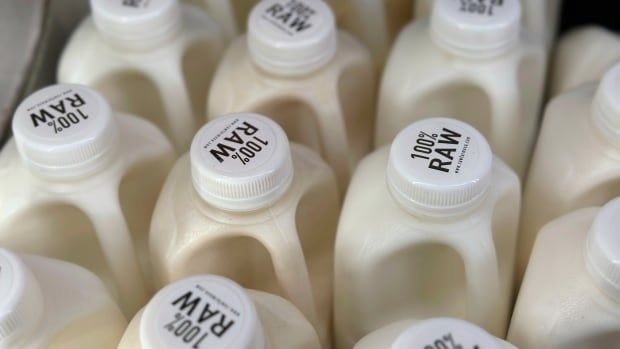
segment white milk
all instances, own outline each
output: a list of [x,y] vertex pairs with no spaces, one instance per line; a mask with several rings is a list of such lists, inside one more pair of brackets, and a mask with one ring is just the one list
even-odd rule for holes
[[201,11],[180,4],[175,0],[90,0],[92,15],[83,21],[69,41],[60,59],[57,76],[59,82],[83,84],[93,87],[105,95],[116,110],[132,113],[147,118],[156,124],[173,142],[180,153],[188,149],[194,134],[204,120],[206,97],[214,70],[223,52],[223,42],[218,26]]
[[[548,47],[551,47],[556,36],[558,25],[560,12],[562,4],[562,0],[521,0],[523,11],[523,16],[522,21],[525,29],[538,39],[544,41]],[[415,18],[423,18],[430,17],[435,0],[413,0],[415,4],[414,12]],[[481,2],[477,0],[464,0],[459,2],[461,6],[483,12],[488,6],[501,1],[495,0],[488,0]]]
[[510,165],[520,176],[524,175],[535,138],[545,72],[545,56],[543,46],[519,34],[520,3],[516,0],[504,0],[501,5],[493,5],[482,14],[462,11],[459,2],[452,0],[438,0],[430,22],[424,20],[416,21],[406,27],[397,40],[385,69],[380,89],[375,142],[377,146],[389,143],[397,133],[410,123],[434,115],[451,115],[476,127],[488,140],[496,154]]
[[299,308],[315,327],[325,345],[329,340],[332,288],[333,249],[340,203],[334,175],[328,166],[311,150],[295,144],[290,145],[282,128],[268,118],[256,114],[241,113],[227,115],[210,122],[201,129],[194,139],[190,153],[179,160],[171,172],[159,198],[152,220],[150,238],[152,257],[159,285],[200,273],[213,273],[229,277],[245,287],[283,296]]
[[403,320],[384,327],[366,336],[355,345],[353,349],[518,349],[512,345],[491,335],[484,330],[477,326],[462,320],[450,318],[435,318],[427,320]]
[[83,86],[63,84],[42,89],[25,99],[15,112],[12,127],[14,138],[7,143],[0,154],[0,245],[17,251],[61,259],[78,264],[94,272],[103,279],[120,302],[127,316],[131,316],[148,301],[148,286],[143,281],[148,279],[148,230],[151,216],[159,191],[175,158],[173,147],[155,126],[141,118],[114,113],[101,95]]
[[607,73],[599,86],[589,84],[555,98],[548,105],[524,190],[523,207],[519,237],[519,277],[523,275],[537,234],[542,226],[553,219],[578,208],[601,205],[620,194],[620,97],[620,64]]
[[567,91],[585,83],[594,82],[600,80],[606,71],[620,60],[620,38],[617,34],[602,27],[594,26],[586,26],[572,31],[561,37],[558,43],[552,66],[550,93],[554,96]]
[[515,308],[508,336],[509,340],[521,349],[571,349],[618,348],[620,339],[620,199],[615,199],[601,208],[588,208],[580,209],[556,219],[543,227],[536,241]]
[[120,344],[118,349],[206,349],[211,348],[234,349],[321,349],[320,343],[316,332],[300,311],[287,301],[277,296],[257,291],[245,290],[231,280],[216,275],[200,275],[178,281],[163,288],[131,322]]
[[128,322],[108,293],[101,281],[93,274],[82,268],[66,262],[42,257],[16,254],[0,247],[0,349],[108,349],[116,347]]
[[259,0],[183,0],[183,2],[197,6],[198,6],[205,10],[213,20],[217,22],[227,42],[232,41],[236,36],[245,31],[246,27],[247,17],[253,7]]
[[361,162],[352,180],[339,222],[336,244],[335,269],[335,329],[338,348],[350,348],[363,336],[394,321],[410,318],[418,319],[441,316],[462,318],[477,324],[497,336],[503,336],[507,326],[511,302],[515,249],[520,200],[519,179],[511,169],[491,153],[491,149],[482,135],[469,125],[455,119],[433,118],[414,123],[400,132],[390,147],[384,147],[374,152]]
[[372,129],[374,110],[374,90],[373,65],[368,51],[350,35],[336,31],[332,12],[326,4],[319,0],[267,0],[259,3],[250,14],[248,35],[239,38],[230,46],[219,67],[214,78],[209,98],[209,118],[212,119],[229,112],[250,111],[267,115],[283,127],[291,141],[303,144],[318,152],[335,171],[341,193],[345,191],[351,174],[356,164],[371,149]]

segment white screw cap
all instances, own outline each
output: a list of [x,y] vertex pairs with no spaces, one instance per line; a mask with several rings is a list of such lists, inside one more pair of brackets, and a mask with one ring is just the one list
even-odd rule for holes
[[303,75],[319,69],[329,62],[336,52],[337,48],[337,32],[334,16],[329,6],[321,0],[263,0],[254,7],[248,19],[248,32],[247,37],[249,53],[255,64],[266,71],[280,75]]
[[190,153],[191,169],[194,188],[205,201],[218,208],[231,211],[252,211],[271,205],[285,193],[293,179],[293,167],[290,148],[286,134],[278,124],[262,115],[250,113],[233,113],[218,118],[208,123],[199,130],[192,142]]
[[601,208],[594,221],[588,234],[585,247],[585,258],[587,269],[596,284],[603,289],[605,293],[617,300],[620,300],[620,197],[611,201]]
[[167,37],[176,32],[180,25],[181,19],[181,6],[177,0],[90,0],[92,15],[95,25],[100,32],[110,38],[118,40],[122,42],[136,42],[158,38]]
[[99,93],[84,86],[67,84],[60,84],[46,87],[32,94],[21,103],[14,114],[12,129],[20,155],[27,165],[40,175],[57,178],[71,178],[88,174],[101,168],[107,161],[107,157],[114,155],[118,145],[119,132],[110,106]]
[[617,64],[606,72],[596,91],[592,106],[592,116],[595,122],[601,129],[605,133],[616,139],[620,139],[620,64]]
[[158,292],[145,308],[140,324],[140,341],[144,349],[185,349],[190,347],[232,349],[263,349],[264,339],[261,325],[254,304],[242,287],[230,280],[216,275],[200,275],[181,280],[167,286]]
[[431,20],[430,28],[431,36],[438,45],[455,54],[461,55],[472,58],[482,58],[500,55],[508,51],[518,43],[520,32],[521,5],[519,0],[462,1],[458,0],[435,0]]
[[[484,330],[477,326],[462,320],[450,318],[437,318],[420,322],[411,326],[400,335],[393,344],[391,349],[427,348],[427,347],[438,348],[454,348],[458,346],[464,349],[476,348],[479,349],[502,349],[499,340],[489,334]],[[439,346],[438,342],[443,343],[445,346]]]
[[388,186],[394,197],[406,210],[412,213],[430,216],[442,216],[461,213],[475,206],[484,196],[490,183],[493,158],[491,150],[485,138],[473,127],[459,120],[444,118],[432,118],[416,122],[407,127],[398,134],[391,145],[387,173]]
[[19,342],[27,338],[36,328],[43,313],[43,297],[39,286],[36,280],[32,274],[17,255],[5,249],[0,248],[0,347],[5,348],[17,346]]

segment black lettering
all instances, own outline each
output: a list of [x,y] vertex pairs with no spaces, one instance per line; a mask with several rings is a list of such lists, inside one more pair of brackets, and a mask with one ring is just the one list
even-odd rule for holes
[[231,136],[227,137],[224,137],[225,140],[230,142],[239,144],[243,144],[243,141],[239,135],[236,131],[232,131],[232,132]]
[[270,14],[275,17],[278,13],[284,10],[283,6],[279,4],[275,4],[266,9],[265,13]]
[[291,22],[290,27],[294,29],[298,32],[300,32],[307,29],[311,27],[311,23],[307,23],[304,19],[299,18],[301,17],[297,17]]
[[246,136],[247,135],[250,136],[255,134],[258,130],[259,129],[246,121],[244,121],[243,124],[243,126],[238,126],[236,129],[244,132]]
[[54,116],[45,110],[47,109],[41,109],[39,115],[35,113],[30,114],[34,127],[38,127],[40,122],[45,124],[47,122],[47,118],[54,119],[55,119],[55,116]]
[[174,301],[173,300],[172,305],[178,305],[176,304],[182,302],[182,303],[178,309],[182,311],[186,308],[191,307],[187,313],[187,315],[192,315],[193,312],[197,306],[200,302],[201,298],[199,297],[196,298],[190,301],[191,296],[192,298],[193,292],[189,291]]
[[198,323],[201,324],[205,321],[209,320],[211,318],[216,315],[220,313],[218,310],[211,310],[210,308],[210,304],[207,302],[204,307],[198,319]]
[[450,161],[446,162],[442,162],[441,160],[437,159],[432,159],[429,163],[428,167],[431,169],[438,170],[444,172],[449,172],[449,169],[444,167],[444,166],[448,166],[452,163]]
[[438,142],[438,143],[449,144],[458,144],[459,142],[460,141],[456,138],[460,138],[462,135],[456,132],[446,128],[443,128],[442,131],[448,133],[442,133]]
[[275,18],[281,21],[286,24],[289,20],[292,15],[292,13],[290,12],[286,12],[286,13],[275,16]]
[[212,149],[208,151],[221,163],[224,161],[224,157],[228,157],[230,156],[229,151],[234,152],[236,149],[230,146],[220,143],[217,144],[217,149]]
[[435,149],[435,152],[451,160],[453,160],[453,158],[452,153],[456,152],[456,149],[438,148],[440,149]]
[[74,96],[74,98],[66,97],[66,100],[70,102],[72,108],[78,108],[84,105],[85,105],[85,103],[81,96],[79,94],[75,93]]
[[230,320],[228,323],[224,323],[226,322],[226,316],[222,314],[218,323],[213,324],[210,328],[212,333],[218,337],[222,337],[234,324],[234,320]]
[[57,104],[50,104],[49,106],[56,111],[62,114],[66,114],[66,110],[63,99],[62,101],[61,99]]

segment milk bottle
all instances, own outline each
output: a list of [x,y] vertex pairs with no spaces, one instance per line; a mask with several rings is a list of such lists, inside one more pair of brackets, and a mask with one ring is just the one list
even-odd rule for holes
[[108,99],[115,109],[146,117],[157,125],[173,142],[180,153],[186,151],[195,132],[202,123],[205,113],[206,96],[213,73],[223,51],[223,42],[218,26],[202,12],[180,4],[175,0],[90,0],[92,15],[84,20],[72,36],[64,50],[59,64],[57,76],[60,82],[82,84],[94,87]]
[[356,164],[371,147],[372,127],[374,111],[374,83],[372,61],[366,49],[350,35],[336,30],[333,15],[327,4],[319,0],[263,0],[253,9],[249,19],[248,35],[239,38],[229,47],[214,77],[209,98],[209,119],[214,118],[229,112],[246,111],[259,112],[272,118],[284,128],[291,141],[303,144],[318,152],[335,171],[341,193],[345,191],[350,175]]
[[620,92],[620,65],[617,65],[607,73],[598,87],[594,84],[589,84],[557,97],[548,104],[524,190],[524,203],[519,236],[519,276],[523,275],[537,234],[542,226],[553,219],[578,208],[601,205],[620,194]]
[[85,348],[100,349],[115,348],[121,338],[127,322],[119,308],[114,302],[101,282],[95,275],[80,267],[66,262],[42,257],[27,255],[19,255],[6,249],[0,248],[0,349],[13,349],[42,348],[49,349],[81,349]]
[[600,80],[606,71],[620,60],[620,39],[617,34],[601,27],[595,26],[587,26],[572,31],[566,34],[559,40],[554,58],[551,83],[551,95],[555,96],[582,84]]
[[513,345],[491,335],[479,327],[463,320],[451,318],[436,318],[422,321],[416,320],[403,320],[384,327],[366,336],[355,345],[353,349],[474,349],[517,349]]
[[456,119],[432,118],[412,124],[399,133],[390,147],[383,147],[366,157],[359,165],[352,180],[339,222],[336,244],[335,269],[335,326],[338,348],[350,348],[363,336],[389,323],[408,318],[418,319],[441,316],[457,317],[473,322],[499,337],[504,336],[510,312],[516,236],[520,202],[520,187],[517,175],[498,158],[494,157],[484,137],[472,127]]
[[123,337],[118,349],[171,349],[212,348],[248,349],[252,348],[277,349],[321,349],[318,337],[312,326],[294,306],[280,297],[262,292],[242,289],[238,284],[224,277],[212,275],[200,275],[181,280],[167,286],[158,292],[143,310],[134,317]]
[[519,294],[509,331],[508,339],[522,349],[562,349],[617,348],[620,341],[620,237],[618,230],[620,226],[620,199],[614,199],[602,208],[583,208],[563,216],[549,223],[542,228],[536,242]]
[[520,5],[518,0],[507,0],[488,7],[484,13],[471,12],[462,8],[460,2],[453,0],[437,0],[431,21],[416,21],[406,27],[397,40],[385,69],[380,89],[375,143],[379,146],[390,142],[397,133],[411,122],[433,115],[452,115],[474,126],[488,139],[495,153],[510,165],[520,176],[524,174],[535,137],[545,71],[545,56],[543,46],[519,34]]
[[[562,0],[521,0],[523,11],[523,16],[522,21],[525,29],[538,39],[542,40],[546,43],[547,47],[551,46],[556,35]],[[425,18],[430,16],[435,0],[414,0],[415,5],[414,14],[416,18]],[[483,0],[481,1],[469,0],[460,1],[461,7],[484,12],[488,5],[491,8],[494,4],[502,2],[497,0]]]
[[333,248],[339,209],[338,191],[333,173],[317,154],[306,148],[295,144],[290,145],[282,128],[270,119],[256,114],[240,113],[227,115],[210,122],[201,129],[194,139],[190,153],[179,160],[171,172],[159,198],[152,220],[150,238],[152,258],[160,286],[187,276],[203,273],[214,273],[233,279],[245,287],[283,296],[294,304],[316,328],[325,346],[329,337],[332,291]]
[[148,279],[148,227],[157,196],[175,157],[173,147],[155,126],[143,119],[113,112],[100,94],[83,86],[62,84],[44,88],[25,99],[16,110],[12,125],[13,136],[0,154],[0,245],[18,251],[70,261],[93,271],[106,282],[113,294],[119,298],[126,315],[133,315],[148,299],[148,287],[143,282]]
[[246,29],[247,16],[258,0],[184,0],[184,2],[198,6],[204,9],[218,24],[226,41],[229,42]]

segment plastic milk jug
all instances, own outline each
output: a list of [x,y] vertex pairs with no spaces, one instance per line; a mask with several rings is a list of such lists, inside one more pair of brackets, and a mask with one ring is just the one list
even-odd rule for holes
[[472,127],[456,119],[432,118],[412,124],[399,133],[390,147],[383,147],[366,157],[357,168],[344,203],[336,240],[335,273],[335,329],[338,348],[351,348],[361,337],[392,322],[412,318],[419,319],[442,316],[462,318],[477,324],[498,337],[505,335],[510,312],[515,250],[520,201],[520,185],[517,175],[498,158],[494,157],[484,137]]
[[538,232],[543,225],[555,218],[579,208],[602,205],[620,194],[620,65],[615,65],[605,76],[600,84],[588,84],[553,99],[547,106],[541,130],[530,168],[527,182],[524,188],[523,207],[519,237],[519,278],[523,275],[528,262],[530,253]]
[[86,348],[107,349],[116,347],[127,325],[127,321],[118,307],[114,302],[102,282],[93,274],[85,269],[73,264],[58,260],[30,255],[19,255],[6,249],[0,248],[0,349],[81,349]]
[[186,5],[181,5],[175,0],[90,0],[92,15],[85,19],[71,37],[61,57],[57,73],[59,82],[83,84],[94,87],[108,99],[115,109],[144,117],[155,123],[173,142],[178,152],[186,152],[194,134],[204,120],[206,97],[214,70],[220,59],[224,49],[222,36],[216,23],[202,12]]
[[543,227],[536,241],[532,254],[520,291],[511,323],[508,338],[513,343],[522,349],[568,349],[617,348],[620,341],[620,199],[614,199],[602,208],[583,208],[556,219]]
[[131,316],[148,301],[148,235],[150,219],[160,189],[175,158],[173,147],[160,130],[144,119],[114,112],[100,94],[83,86],[62,84],[44,88],[27,97],[16,110],[12,125],[13,137],[0,153],[0,246],[22,252],[60,259],[78,264],[96,273],[107,285],[120,302],[126,315]]
[[617,34],[601,27],[593,26],[589,26],[573,30],[559,39],[552,66],[551,95],[554,96],[567,91],[585,83],[599,81],[607,70],[620,60],[620,39]]
[[314,329],[297,308],[283,298],[259,291],[245,290],[231,280],[216,275],[200,275],[181,280],[167,286],[158,292],[145,308],[134,317],[117,349],[206,349],[210,348],[233,349],[321,349],[320,342]]
[[[539,40],[543,40],[546,43],[547,47],[551,47],[556,36],[560,12],[561,10],[562,0],[521,0],[523,11],[523,15],[522,22],[525,29]],[[492,8],[495,4],[500,3],[505,0],[460,0],[458,2],[462,8],[468,11],[480,12],[484,12]],[[432,11],[435,0],[414,0],[415,5],[414,14],[416,18],[425,18],[430,16]],[[453,0],[456,4],[457,0]]]
[[432,115],[449,115],[471,124],[485,136],[496,154],[506,162],[521,176],[525,173],[537,130],[546,63],[545,51],[542,45],[519,34],[521,6],[518,0],[506,0],[490,6],[484,13],[474,12],[462,8],[460,2],[453,0],[437,0],[430,23],[425,20],[415,21],[403,30],[396,42],[385,69],[380,89],[375,142],[377,146],[389,143],[398,132],[412,122]]
[[356,164],[371,148],[375,92],[372,61],[368,52],[359,42],[350,35],[336,30],[333,15],[328,5],[320,0],[264,0],[253,9],[249,19],[248,34],[237,39],[228,49],[215,75],[209,97],[209,119],[228,113],[252,111],[267,115],[283,127],[291,141],[306,145],[320,154],[335,171],[341,193],[345,191],[350,176]]
[[282,128],[270,119],[256,114],[238,113],[224,116],[208,123],[196,134],[189,154],[181,158],[170,173],[156,206],[151,226],[150,241],[154,266],[160,286],[194,274],[213,273],[233,279],[244,287],[279,295],[291,301],[315,327],[324,345],[328,343],[331,313],[333,252],[336,228],[340,205],[335,178],[330,168],[312,151],[302,146],[289,143]]
[[355,345],[354,349],[517,349],[513,345],[489,334],[481,328],[466,321],[452,318],[435,318],[426,320],[404,320],[386,326],[366,336]]

